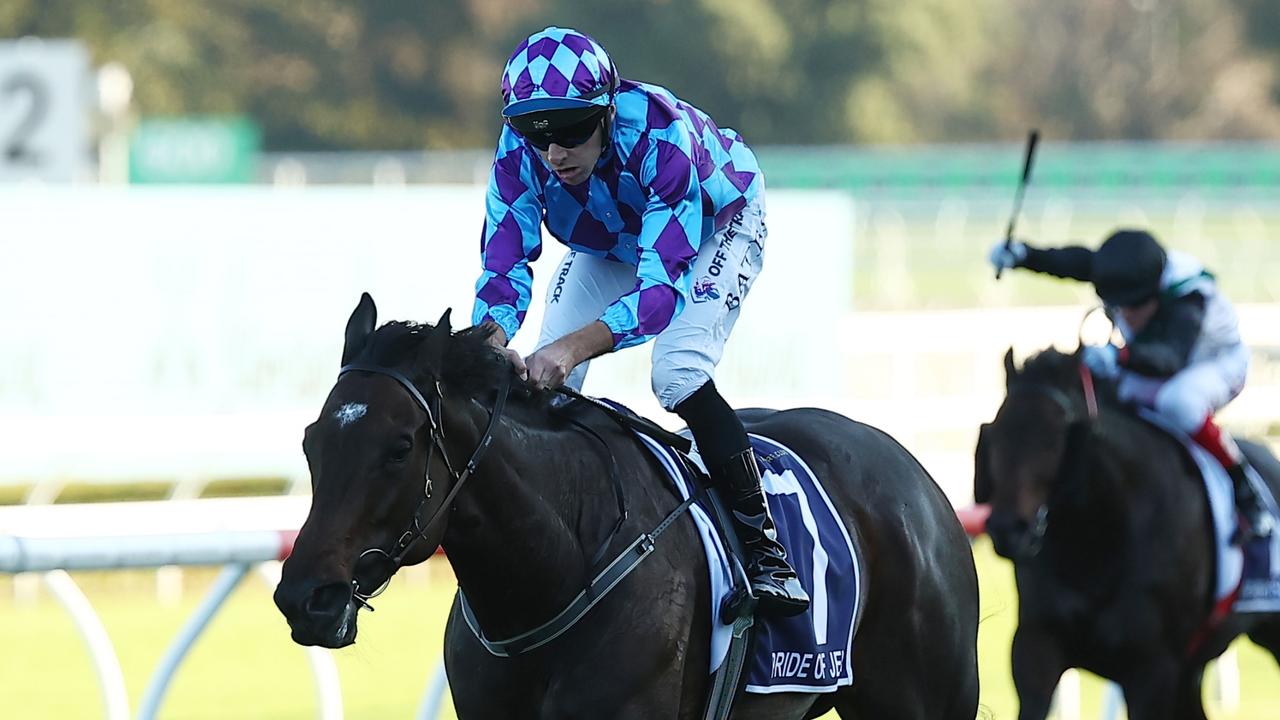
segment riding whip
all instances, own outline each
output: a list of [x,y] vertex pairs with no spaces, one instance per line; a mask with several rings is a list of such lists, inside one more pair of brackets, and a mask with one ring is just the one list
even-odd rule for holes
[[[1023,169],[1020,181],[1017,187],[1013,208],[1006,232],[1005,247],[1008,250],[1011,246],[1016,221],[1019,215],[1023,199],[1033,165],[1035,152],[1039,138],[1038,130],[1032,129],[1028,137]],[[1003,267],[996,270],[996,280],[1000,279]]]

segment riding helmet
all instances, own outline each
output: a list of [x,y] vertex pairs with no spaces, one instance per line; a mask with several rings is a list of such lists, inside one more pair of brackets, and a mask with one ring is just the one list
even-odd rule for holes
[[506,63],[501,80],[503,104],[502,116],[509,121],[534,114],[540,122],[535,128],[540,131],[556,129],[555,125],[569,125],[583,120],[584,115],[600,112],[612,104],[619,82],[617,71],[606,51],[597,42],[581,32],[567,28],[547,27],[521,42]]
[[1138,305],[1156,296],[1160,288],[1160,282],[1166,262],[1166,254],[1164,250],[1150,233],[1141,230],[1121,229],[1110,235],[1092,256],[1091,279],[1099,298],[1108,306],[1119,307]]

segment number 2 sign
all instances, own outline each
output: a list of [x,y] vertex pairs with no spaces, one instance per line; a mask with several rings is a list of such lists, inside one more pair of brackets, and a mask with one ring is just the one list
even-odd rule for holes
[[87,117],[92,96],[88,53],[80,43],[74,41],[28,39],[0,42],[0,182],[34,179],[58,182],[72,181],[83,176],[89,165]]

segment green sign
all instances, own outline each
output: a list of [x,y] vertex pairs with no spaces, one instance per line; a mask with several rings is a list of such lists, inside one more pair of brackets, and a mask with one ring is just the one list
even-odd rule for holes
[[143,120],[132,136],[130,147],[130,182],[146,184],[167,183],[246,183],[254,180],[261,139],[260,131],[252,121],[242,117],[195,117]]

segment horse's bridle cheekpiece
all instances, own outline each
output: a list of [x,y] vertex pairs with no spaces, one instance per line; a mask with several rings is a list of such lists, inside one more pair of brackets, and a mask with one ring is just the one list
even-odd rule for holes
[[[451,463],[445,450],[441,408],[442,394],[438,380],[434,382],[434,390],[429,401],[410,379],[395,369],[374,365],[352,363],[341,367],[339,377],[351,372],[364,372],[383,375],[394,379],[426,413],[431,443],[428,447],[423,496],[413,514],[410,526],[401,535],[390,552],[379,548],[370,548],[362,552],[356,561],[371,556],[385,558],[389,568],[386,581],[372,590],[362,591],[357,577],[352,579],[353,596],[359,604],[373,611],[368,601],[382,593],[390,583],[390,579],[401,566],[404,557],[418,540],[423,539],[442,511],[447,508],[474,472],[485,452],[492,443],[492,433],[498,419],[502,414],[510,388],[510,377],[505,374],[484,433],[466,465],[459,471]],[[437,448],[446,468],[454,480],[449,492],[437,509],[425,523],[420,522],[422,508],[433,495],[433,484],[430,474],[431,458]]]
[[[1083,416],[1067,394],[1062,390],[1046,383],[1027,381],[1016,381],[1010,386],[1010,390],[1018,388],[1046,397],[1062,410],[1068,427],[1079,423],[1096,424],[1098,417],[1098,405],[1092,372],[1083,362],[1078,362],[1077,368],[1085,403],[1085,409]],[[1029,529],[1031,540],[1028,548],[1033,556],[1039,553],[1048,529],[1050,511],[1048,499],[1038,507],[1034,520]]]
[[[361,553],[357,561],[368,556],[386,558],[387,581],[371,591],[362,591],[357,577],[352,578],[353,598],[362,606],[374,610],[368,601],[384,591],[408,552],[418,540],[422,539],[472,475],[493,440],[493,431],[503,411],[510,389],[511,373],[504,373],[485,431],[466,465],[459,472],[450,462],[445,449],[441,405],[443,397],[438,379],[433,382],[434,390],[427,398],[408,377],[393,368],[351,362],[340,369],[339,377],[351,372],[365,372],[390,377],[403,387],[426,413],[431,437],[423,496],[414,512],[410,527],[403,532],[392,549],[370,548]],[[696,501],[693,496],[680,503],[652,530],[643,533],[613,558],[605,561],[605,554],[628,515],[616,461],[602,437],[586,425],[571,419],[571,423],[593,436],[605,446],[610,458],[610,473],[618,499],[618,519],[608,537],[596,552],[590,564],[590,579],[582,591],[549,621],[520,635],[502,640],[491,640],[483,634],[463,592],[459,589],[460,607],[469,629],[491,654],[501,657],[520,655],[552,641],[571,628],[654,551],[658,538]],[[420,522],[422,507],[431,496],[433,484],[429,474],[430,459],[437,449],[454,482],[441,504],[425,523]],[[609,413],[608,406],[561,387],[561,394],[589,401],[591,405]],[[656,426],[645,430],[652,433],[670,435]],[[612,412],[614,420],[629,426],[629,421]],[[675,444],[688,442],[672,434]]]

